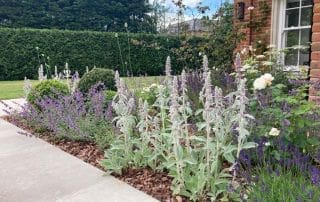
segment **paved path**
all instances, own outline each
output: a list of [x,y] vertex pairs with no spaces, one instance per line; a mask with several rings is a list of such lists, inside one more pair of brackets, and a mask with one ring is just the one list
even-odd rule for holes
[[11,109],[15,110],[19,110],[20,106],[25,104],[26,103],[25,99],[21,98],[19,99],[3,100],[4,101],[0,102],[0,116],[8,115],[7,114],[4,110],[10,111]]
[[102,171],[90,165],[75,157],[70,155],[42,140],[34,137],[27,137],[17,133],[22,130],[7,122],[0,119],[0,202],[49,202],[54,201],[65,202],[69,201],[80,202],[155,202],[156,200],[149,196],[118,180],[111,176],[104,176]]

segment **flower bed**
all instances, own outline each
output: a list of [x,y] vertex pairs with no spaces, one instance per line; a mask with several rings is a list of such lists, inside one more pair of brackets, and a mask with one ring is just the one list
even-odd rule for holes
[[[254,194],[250,191],[265,192],[258,187],[266,181],[272,183],[272,179],[279,174],[304,181],[313,194],[295,193],[294,197],[313,200],[320,194],[317,188],[320,184],[319,152],[320,142],[318,135],[320,122],[319,108],[306,100],[306,90],[309,86],[302,85],[297,86],[275,66],[263,71],[259,69],[259,62],[252,62],[243,68],[238,55],[235,65],[237,71],[231,75],[216,69],[209,69],[207,58],[204,56],[202,72],[184,72],[179,76],[172,76],[170,58],[166,61],[166,76],[162,85],[153,85],[140,91],[129,90],[117,72],[115,80],[117,91],[111,102],[105,99],[105,93],[101,84],[94,85],[86,95],[77,91],[71,94],[44,98],[37,101],[35,105],[27,105],[22,112],[12,118],[32,127],[37,131],[50,131],[50,137],[60,138],[59,145],[68,150],[89,157],[102,158],[101,151],[105,151],[103,159],[97,166],[101,166],[108,172],[163,201],[170,199],[199,201],[216,200],[243,200],[248,199],[265,200],[264,195]],[[305,169],[298,165],[298,161],[305,162]],[[74,151],[68,144],[77,145]],[[222,75],[226,75],[226,79],[221,79]]]

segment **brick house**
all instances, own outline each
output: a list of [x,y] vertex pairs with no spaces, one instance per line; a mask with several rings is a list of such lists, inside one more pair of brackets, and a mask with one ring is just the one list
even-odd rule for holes
[[[234,0],[234,7],[235,17],[234,22],[235,26],[243,35],[243,39],[238,45],[237,49],[238,51],[244,48],[255,47],[259,47],[263,49],[261,44],[272,44],[279,50],[284,48],[288,50],[281,58],[281,62],[290,70],[296,71],[302,68],[309,68],[309,77],[311,81],[320,81],[320,0]],[[319,93],[312,89],[310,91],[310,99],[320,103],[320,98]]]

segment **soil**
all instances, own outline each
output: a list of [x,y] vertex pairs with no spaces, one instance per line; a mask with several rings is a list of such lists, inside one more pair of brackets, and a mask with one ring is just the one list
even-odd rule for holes
[[[121,175],[112,174],[117,178],[146,193],[161,201],[166,202],[183,202],[188,200],[179,196],[172,196],[172,192],[170,189],[172,179],[167,173],[161,172],[156,172],[148,168],[142,169],[132,169],[124,170]],[[11,117],[7,116],[5,117],[0,117],[1,118],[48,142],[49,143],[56,146],[66,152],[104,171],[104,168],[100,165],[100,161],[104,158],[104,153],[95,143],[91,142],[87,142],[63,139],[59,139],[53,138],[54,134],[50,131],[46,131],[39,133],[32,128],[21,122],[14,120]],[[24,135],[30,135],[28,134],[21,134]]]

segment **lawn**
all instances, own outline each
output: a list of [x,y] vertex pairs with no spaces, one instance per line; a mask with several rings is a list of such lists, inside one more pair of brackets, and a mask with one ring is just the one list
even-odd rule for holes
[[[24,83],[23,79],[22,81],[0,81],[0,100],[13,99],[18,98],[22,98],[24,95],[23,87]],[[124,78],[127,84],[130,89],[139,89],[150,85],[153,83],[160,83],[163,78],[164,77],[128,77]],[[34,80],[31,81],[32,85],[36,84],[40,81]]]
[[[0,100],[12,99],[24,97],[24,93],[23,89],[24,81],[22,80],[20,81],[0,81]],[[31,82],[33,86],[34,85],[39,82],[36,80],[32,80]]]

